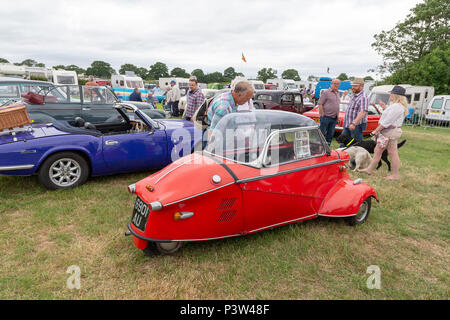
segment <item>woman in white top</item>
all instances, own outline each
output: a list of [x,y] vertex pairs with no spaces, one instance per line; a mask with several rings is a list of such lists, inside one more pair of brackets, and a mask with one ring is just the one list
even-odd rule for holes
[[370,134],[378,137],[377,140],[382,140],[383,140],[383,136],[389,140],[386,146],[378,141],[374,151],[374,155],[370,164],[366,169],[358,170],[361,172],[371,174],[378,163],[385,148],[387,148],[387,150],[392,162],[392,174],[386,177],[387,180],[398,180],[399,176],[400,160],[397,147],[397,141],[400,137],[402,133],[401,127],[404,119],[408,112],[407,105],[407,101],[404,88],[400,86],[395,86],[390,93],[389,99],[392,103],[387,106],[381,101],[378,102],[384,110],[378,123],[378,127]]

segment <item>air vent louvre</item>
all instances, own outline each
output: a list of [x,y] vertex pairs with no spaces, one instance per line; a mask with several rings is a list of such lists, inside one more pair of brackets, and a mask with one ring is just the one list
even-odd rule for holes
[[231,209],[236,201],[236,198],[227,198],[223,199],[218,208],[218,210],[222,210]]
[[222,222],[231,221],[234,216],[236,212],[236,210],[227,210],[229,211],[224,211],[221,215],[218,221],[218,222]]

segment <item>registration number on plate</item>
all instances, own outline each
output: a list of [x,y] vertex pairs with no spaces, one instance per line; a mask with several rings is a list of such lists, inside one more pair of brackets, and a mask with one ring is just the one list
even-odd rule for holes
[[314,121],[318,123],[320,123],[320,119],[318,118],[314,118]]
[[431,113],[440,113],[440,111],[432,110],[431,109]]
[[145,230],[148,218],[150,211],[148,204],[147,204],[142,200],[138,197],[137,197],[133,211],[132,222],[134,226],[143,232],[145,232]]

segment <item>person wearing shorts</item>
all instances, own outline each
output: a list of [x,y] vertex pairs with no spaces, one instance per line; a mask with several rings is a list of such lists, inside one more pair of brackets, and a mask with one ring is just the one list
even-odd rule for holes
[[406,90],[400,86],[395,86],[390,93],[389,100],[392,103],[387,106],[381,101],[379,102],[383,109],[385,109],[378,123],[378,127],[371,133],[372,136],[377,137],[377,144],[374,151],[374,155],[370,164],[366,169],[357,170],[360,172],[371,174],[378,163],[384,150],[387,149],[389,157],[391,158],[392,164],[392,174],[386,177],[387,180],[398,180],[399,176],[400,160],[397,147],[398,141],[402,134],[401,126],[406,115],[408,114],[407,101],[405,94]]

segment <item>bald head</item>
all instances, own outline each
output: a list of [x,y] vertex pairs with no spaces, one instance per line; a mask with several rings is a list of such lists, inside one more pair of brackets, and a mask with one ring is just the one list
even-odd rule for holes
[[332,80],[331,85],[331,89],[332,91],[337,92],[341,82],[339,79],[336,78]]
[[254,91],[253,86],[250,82],[246,80],[242,80],[235,83],[234,87],[232,90],[232,94],[235,101],[236,105],[241,105],[248,101],[253,97]]

